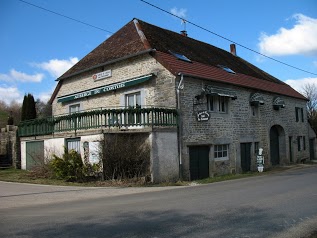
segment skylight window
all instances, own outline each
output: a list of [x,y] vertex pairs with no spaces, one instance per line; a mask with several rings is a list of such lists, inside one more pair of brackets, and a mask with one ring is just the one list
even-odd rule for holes
[[170,51],[169,52],[178,59],[181,60],[188,62],[191,62],[191,60],[184,55],[182,54]]
[[221,68],[224,70],[229,73],[234,74],[235,74],[235,71],[234,71],[228,67],[227,66],[219,65],[217,66]]

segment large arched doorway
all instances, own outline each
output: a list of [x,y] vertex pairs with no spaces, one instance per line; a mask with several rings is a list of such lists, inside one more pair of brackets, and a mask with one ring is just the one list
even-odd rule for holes
[[282,127],[278,125],[275,125],[271,127],[270,132],[270,161],[272,166],[281,164],[280,163],[282,158],[286,156],[285,145],[285,133],[283,127]]

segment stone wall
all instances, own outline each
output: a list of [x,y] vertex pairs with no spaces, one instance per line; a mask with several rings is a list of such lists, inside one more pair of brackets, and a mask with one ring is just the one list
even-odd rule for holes
[[[102,67],[65,79],[52,105],[53,111],[53,115],[68,114],[69,112],[69,106],[75,104],[80,104],[80,110],[88,110],[100,108],[108,108],[125,107],[125,95],[133,92],[141,91],[142,105],[144,107],[156,106],[157,107],[176,107],[175,86],[175,77],[160,64],[150,55],[142,55],[139,56]],[[57,97],[87,90],[94,88],[116,83],[148,74],[154,73],[158,74],[147,82],[131,87],[119,89],[105,93],[62,103],[57,103]],[[113,72],[111,77],[96,81],[93,80],[92,75],[106,70],[110,70]]]
[[[273,110],[273,98],[278,95],[267,92],[259,91],[237,87],[230,85],[221,84],[205,80],[192,79],[186,77],[184,80],[184,88],[181,92],[181,100],[182,134],[183,143],[182,147],[184,162],[184,177],[189,179],[189,146],[202,145],[206,145],[210,146],[210,175],[229,173],[234,171],[241,172],[240,143],[251,143],[251,169],[256,171],[256,163],[255,142],[263,148],[266,168],[271,166],[270,155],[270,129],[275,126],[279,129],[280,159],[280,165],[291,163],[290,158],[295,162],[299,161],[303,158],[309,158],[308,137],[309,139],[306,106],[306,101],[285,96],[279,95],[284,101],[286,106],[277,110]],[[206,85],[215,86],[224,88],[228,88],[236,92],[237,100],[228,99],[228,113],[209,112],[211,118],[207,121],[197,121],[196,116],[198,111],[207,110],[207,101],[205,97],[200,104],[194,105],[195,101],[195,96],[201,94],[202,88]],[[229,144],[229,159],[225,161],[218,161],[214,159],[213,149],[216,144]],[[259,105],[254,116],[250,104],[250,93],[258,92],[264,97],[264,105]],[[295,107],[303,108],[304,116],[304,122],[300,120],[296,123],[295,111]],[[306,148],[298,151],[297,144],[297,136],[305,137]],[[292,147],[292,155],[290,155],[290,147]]]
[[7,125],[5,128],[1,128],[0,135],[0,167],[3,166],[12,166],[15,168],[20,168],[21,164],[20,157],[20,144],[18,136],[17,138],[17,133],[18,127],[16,126]]

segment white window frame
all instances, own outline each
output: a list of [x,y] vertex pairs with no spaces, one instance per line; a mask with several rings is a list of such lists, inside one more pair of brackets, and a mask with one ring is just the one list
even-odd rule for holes
[[81,142],[80,138],[67,138],[69,139],[65,139],[65,143],[67,150],[67,151],[74,150],[78,153],[80,154],[81,152],[81,148],[80,150],[81,145],[80,141]]
[[228,160],[229,158],[229,144],[216,144],[218,145],[214,145],[214,157],[215,161],[217,161]]

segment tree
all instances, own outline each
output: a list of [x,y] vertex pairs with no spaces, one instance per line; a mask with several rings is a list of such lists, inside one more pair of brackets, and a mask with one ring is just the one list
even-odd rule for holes
[[315,131],[317,134],[317,88],[316,84],[312,84],[308,83],[309,84],[305,84],[302,88],[302,92],[305,97],[309,100],[307,103],[307,114],[308,120],[312,127]]
[[22,106],[22,110],[21,121],[35,119],[36,117],[36,108],[34,99],[33,95],[29,93],[29,94],[24,96],[24,98]]
[[[0,100],[0,128],[2,128],[6,126],[11,124],[18,125],[20,121],[21,115],[21,104],[15,101],[12,101],[9,105],[5,103],[6,102]],[[11,120],[14,119],[13,121]]]
[[36,108],[37,116],[38,118],[42,118],[51,117],[52,115],[52,108],[51,104],[47,103],[44,102],[39,99],[37,99],[36,102]]
[[10,114],[7,121],[7,125],[14,125],[14,119],[12,113],[12,111],[10,111]]

